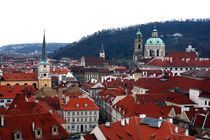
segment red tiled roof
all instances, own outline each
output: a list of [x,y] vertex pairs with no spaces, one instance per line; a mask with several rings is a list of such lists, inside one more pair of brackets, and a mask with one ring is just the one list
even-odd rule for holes
[[141,104],[137,101],[134,101],[134,98],[132,96],[128,95],[126,97],[119,101],[114,105],[113,104],[113,108],[119,112],[125,117],[130,117],[137,116],[141,114],[145,114],[150,117],[158,118],[161,117],[166,118],[172,107],[170,106],[158,106],[158,105],[153,103]]
[[102,57],[86,57],[85,60],[85,64],[88,65],[104,65],[105,61]]
[[50,74],[66,74],[71,71],[67,70],[69,69],[63,68],[64,69],[58,68],[51,68],[50,70]]
[[38,80],[38,76],[37,73],[3,73],[4,80],[7,81],[37,81]]
[[156,128],[143,124],[139,123],[143,120],[140,118],[132,117],[134,118],[129,118],[129,124],[125,123],[125,126],[122,126],[120,121],[111,123],[109,128],[105,125],[103,125],[99,126],[99,128],[105,137],[106,139],[113,140],[118,140],[122,139],[131,140],[136,140],[143,139],[141,140],[153,139],[157,140],[172,139],[182,139],[195,140],[195,138],[194,137],[182,135],[182,134],[184,131],[184,129],[180,127],[178,129],[178,133],[175,133],[174,128],[175,130],[175,125],[165,121],[163,121],[160,127],[161,128]]
[[14,98],[18,95],[33,95],[35,91],[36,92],[37,90],[31,85],[16,85],[12,86],[8,85],[0,85],[0,96],[1,94],[0,99],[3,99]]
[[[17,131],[17,130],[21,132],[24,140],[35,140],[34,133],[32,130],[32,124],[34,121],[35,125],[35,129],[36,128],[40,127],[42,129],[42,133],[43,139],[64,139],[68,137],[69,135],[63,127],[54,119],[50,113],[39,113],[33,114],[29,113],[23,114],[17,114],[15,111],[14,113],[10,111],[11,112],[6,111],[8,112],[4,112],[5,127],[1,128],[0,129],[0,134],[2,134],[4,135],[1,135],[1,139],[6,140],[12,140],[13,138],[13,133]],[[58,128],[58,135],[54,135],[54,137],[51,133],[51,127],[54,126],[55,124]]]
[[69,102],[67,103],[68,104],[62,107],[64,111],[65,110],[99,110],[99,109],[98,105],[97,107],[95,103],[88,98],[70,98]]

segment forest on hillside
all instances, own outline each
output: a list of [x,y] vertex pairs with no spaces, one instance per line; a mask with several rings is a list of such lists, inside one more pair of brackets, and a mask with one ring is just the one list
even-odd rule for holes
[[106,59],[110,59],[116,62],[125,63],[128,61],[127,63],[131,62],[132,57],[133,53],[134,40],[136,36],[137,29],[140,27],[143,37],[144,44],[151,35],[152,31],[155,25],[158,31],[159,36],[164,42],[166,46],[166,52],[177,51],[185,51],[185,49],[190,43],[195,48],[196,48],[199,53],[201,57],[210,57],[210,19],[189,19],[191,20],[179,21],[170,21],[150,23],[132,26],[126,27],[127,28],[108,29],[96,32],[91,35],[81,38],[81,40],[61,48],[57,51],[55,51],[51,57],[58,59],[62,57],[68,57],[72,59],[77,59],[83,56],[87,57],[90,56],[98,56],[99,52],[101,48],[101,44],[103,43],[106,55]]

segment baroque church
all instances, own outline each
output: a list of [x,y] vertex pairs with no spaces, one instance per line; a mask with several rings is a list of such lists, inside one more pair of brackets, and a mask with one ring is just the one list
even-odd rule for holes
[[137,67],[144,59],[148,59],[159,58],[165,57],[165,45],[162,39],[158,37],[158,33],[156,27],[154,27],[151,37],[148,39],[147,40],[145,44],[144,51],[143,48],[143,43],[142,34],[139,28],[136,34],[136,37],[134,42],[134,46],[133,61],[135,67]]

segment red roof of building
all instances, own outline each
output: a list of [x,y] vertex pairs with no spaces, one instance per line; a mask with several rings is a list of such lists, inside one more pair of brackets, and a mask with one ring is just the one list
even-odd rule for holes
[[99,109],[98,105],[97,107],[95,103],[88,98],[70,98],[69,102],[64,106],[62,107],[64,111],[65,110],[99,110]]
[[37,73],[3,73],[4,80],[7,81],[37,81],[38,80],[38,76]]
[[33,95],[37,90],[31,85],[16,85],[12,86],[8,85],[0,85],[0,99],[9,99],[14,98],[18,95]]
[[182,129],[184,128],[178,127],[178,133],[175,133],[175,125],[165,121],[162,122],[159,128],[155,128],[150,126],[146,124],[141,124],[142,118],[138,118],[134,117],[133,118],[129,118],[129,124],[126,123],[126,121],[124,126],[122,126],[120,121],[116,122],[110,123],[110,127],[108,127],[105,125],[103,125],[99,126],[99,128],[107,140],[118,140],[122,139],[131,140],[141,140],[139,139],[145,140],[149,139],[162,140],[168,139],[172,140],[179,139],[185,139],[192,140],[196,139],[194,137],[182,135],[182,133],[186,130]]
[[[1,139],[6,140],[13,140],[13,133],[19,131],[22,133],[22,138],[25,140],[35,140],[34,131],[33,133],[32,127],[32,123],[36,124],[35,125],[35,129],[40,128],[42,129],[42,138],[45,139],[49,139],[53,140],[58,139],[64,139],[69,137],[69,135],[65,129],[55,120],[50,113],[40,113],[30,114],[32,113],[17,114],[17,112],[12,112],[6,111],[8,112],[4,112],[4,119],[5,127],[1,127],[0,130],[0,134],[2,134],[4,135],[1,135]],[[52,132],[51,127],[56,125],[58,128],[58,135],[52,135]]]
[[71,71],[67,70],[69,69],[63,68],[51,68],[50,70],[50,74],[66,74]]

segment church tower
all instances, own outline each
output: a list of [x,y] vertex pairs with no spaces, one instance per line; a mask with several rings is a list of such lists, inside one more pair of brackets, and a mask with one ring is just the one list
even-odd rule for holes
[[105,52],[103,48],[104,48],[103,44],[102,42],[101,49],[99,55],[99,57],[101,57],[105,59]]
[[134,43],[134,49],[133,58],[133,62],[136,67],[137,63],[137,62],[141,61],[143,58],[143,44],[142,33],[140,32],[140,28],[138,28],[138,30],[136,34],[136,37]]
[[51,87],[51,83],[50,70],[50,64],[47,59],[46,47],[45,40],[45,31],[44,33],[43,42],[42,49],[42,53],[41,60],[38,64],[38,86],[40,90],[43,87]]

